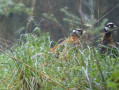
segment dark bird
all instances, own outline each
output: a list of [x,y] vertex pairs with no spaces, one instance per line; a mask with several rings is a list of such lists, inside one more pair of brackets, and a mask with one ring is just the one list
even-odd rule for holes
[[80,37],[83,33],[83,30],[79,29],[76,29],[75,31],[74,29],[70,35],[71,36],[59,44],[50,49],[50,52],[56,53],[61,49],[63,48],[68,44],[71,46],[75,47],[76,45],[79,46],[80,46]]
[[104,29],[103,39],[100,47],[100,53],[104,55],[106,52],[107,54],[107,55],[111,56],[116,57],[118,53],[117,50],[117,49],[113,40],[112,33],[112,32],[116,27],[116,25],[114,23],[110,22],[111,23],[107,23]]

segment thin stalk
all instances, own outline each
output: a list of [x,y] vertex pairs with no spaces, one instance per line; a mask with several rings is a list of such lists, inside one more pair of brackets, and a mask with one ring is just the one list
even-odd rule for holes
[[7,54],[3,51],[0,49],[0,52],[9,57],[22,64],[34,71],[38,73],[42,76],[45,77],[45,78],[50,80],[60,86],[66,90],[68,89],[66,88],[62,85],[60,84],[56,81],[52,79],[52,78],[45,74],[38,71],[32,67],[26,64],[18,59]]
[[101,70],[97,57],[96,59],[97,65],[100,75],[102,79],[102,81],[104,84],[104,86],[105,90],[107,90],[106,83],[103,75]]

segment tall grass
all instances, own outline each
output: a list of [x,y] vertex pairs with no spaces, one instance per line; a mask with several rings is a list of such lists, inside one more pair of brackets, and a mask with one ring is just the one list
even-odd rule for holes
[[[0,74],[0,88],[3,89],[28,89],[33,90],[44,89],[48,90],[52,89],[56,89],[60,90],[65,89],[97,89],[108,89],[112,90],[118,88],[118,76],[119,60],[118,62],[119,57],[115,58],[111,58],[107,56],[103,57],[102,58],[100,54],[98,48],[88,46],[85,49],[77,47],[78,53],[68,45],[67,46],[63,51],[65,51],[65,55],[60,52],[59,51],[59,56],[57,59],[50,51],[49,53],[50,45],[50,38],[49,34],[45,34],[41,35],[39,31],[38,35],[34,33],[40,29],[31,34],[26,34],[22,35],[18,43],[12,47],[8,50],[4,51],[0,54],[0,67],[1,65]],[[39,57],[37,57],[37,56],[33,59],[30,58],[38,53],[44,53]]]

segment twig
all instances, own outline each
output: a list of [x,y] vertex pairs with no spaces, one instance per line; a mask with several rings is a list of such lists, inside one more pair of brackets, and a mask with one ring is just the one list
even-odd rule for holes
[[[119,6],[117,5],[114,7],[108,12],[99,19],[98,19],[97,23],[98,22],[104,18],[104,17],[110,13]],[[96,23],[95,22],[95,24],[96,24]]]
[[[93,40],[97,38],[98,37],[102,36],[104,34],[101,34],[87,41],[88,43]],[[118,27],[114,29],[109,31],[110,32],[111,31],[116,31],[114,30],[119,29],[119,27]],[[104,32],[107,33],[108,33],[108,32]]]
[[16,43],[2,38],[0,38],[0,40],[7,41],[5,42],[10,42],[12,44],[16,44]]
[[49,76],[38,71],[32,67],[26,64],[18,59],[7,54],[3,51],[0,49],[0,52],[9,57],[15,60],[16,61],[17,61],[22,64],[26,66],[34,71],[35,71],[41,75],[42,76],[52,81],[66,90],[68,90],[68,89],[64,87],[64,86],[60,84],[56,81],[54,80],[50,77]]
[[[86,44],[92,41],[98,37],[102,36],[104,34],[101,34],[97,36],[88,40]],[[81,45],[77,45],[69,49],[69,51],[73,48],[78,47],[76,46],[80,46]],[[119,29],[119,27],[116,28],[112,30],[109,31],[116,31],[114,30]],[[74,43],[78,41],[81,42],[80,41],[79,39],[74,42]],[[104,32],[107,33],[109,32]]]

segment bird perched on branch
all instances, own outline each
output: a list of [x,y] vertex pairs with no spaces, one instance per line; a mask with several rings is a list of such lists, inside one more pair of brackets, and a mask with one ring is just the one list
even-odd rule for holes
[[77,46],[75,45],[80,46],[80,36],[83,34],[83,30],[81,29],[76,29],[75,31],[74,29],[70,35],[71,36],[59,44],[50,49],[50,53],[51,52],[58,54],[58,50],[59,51],[63,48],[68,44],[73,47]]
[[[103,40],[102,40],[101,46],[100,46],[100,53],[104,55],[105,53],[107,53],[107,55],[111,56],[112,55],[113,57],[116,57],[117,55],[119,53],[117,52],[115,44],[113,40],[113,37],[112,37],[112,31],[116,28],[116,25],[114,23],[111,22],[106,24],[105,28],[104,28]],[[112,54],[113,54],[113,55]]]

